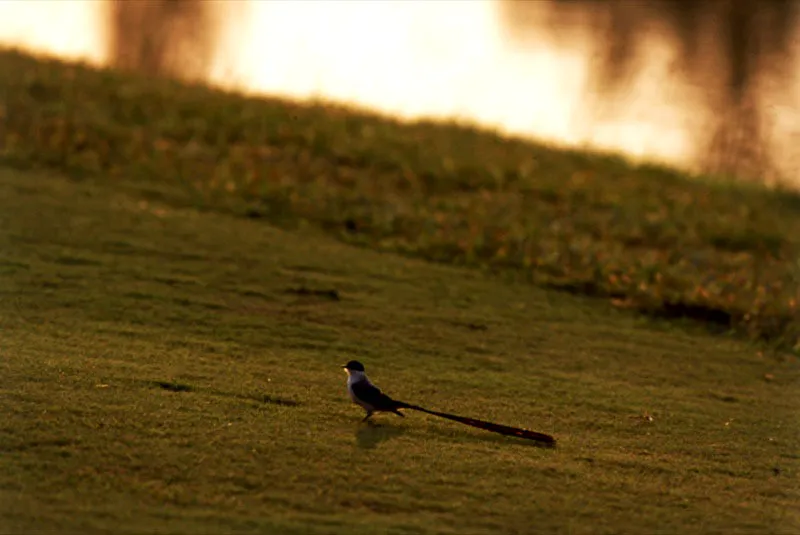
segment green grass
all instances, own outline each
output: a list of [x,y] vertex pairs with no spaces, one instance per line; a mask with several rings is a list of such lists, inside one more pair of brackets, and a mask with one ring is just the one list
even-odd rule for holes
[[[259,533],[794,533],[800,530],[800,401],[798,356],[697,327],[630,313],[644,302],[668,315],[648,291],[610,290],[576,271],[585,250],[612,251],[627,269],[658,249],[678,260],[650,273],[654,279],[694,282],[725,268],[750,278],[763,302],[756,319],[736,326],[784,347],[797,322],[788,306],[798,222],[796,196],[752,187],[689,181],[663,170],[632,169],[608,157],[559,152],[454,127],[397,124],[332,108],[291,106],[89,70],[7,53],[0,56],[0,141],[0,333],[0,532]],[[392,396],[427,407],[551,433],[560,441],[548,450],[411,412],[406,419],[379,415],[377,426],[358,425],[362,414],[346,397],[341,364],[354,357],[365,362],[372,378]],[[458,241],[478,226],[486,243],[496,230],[530,232],[547,223],[530,246],[572,254],[522,268],[509,249],[503,261],[477,247],[468,255]],[[713,279],[699,289],[699,305],[676,290],[677,303],[732,315],[750,290],[738,288],[731,304],[714,308]],[[513,173],[493,189],[486,184],[526,158],[536,163],[528,178]],[[577,239],[605,213],[610,218],[600,235]],[[601,300],[547,288],[548,284],[608,298]],[[685,267],[684,257],[701,263],[697,273]],[[778,322],[774,337],[765,328],[768,317]],[[627,224],[612,219],[617,210],[630,216]]]
[[255,99],[164,81],[148,80],[5,52],[0,55],[0,90],[5,102],[0,139],[2,161],[18,167],[43,166],[83,176],[91,174],[118,182],[131,179],[158,199],[238,213],[288,226],[309,222],[346,242],[452,264],[481,266],[549,287],[613,300],[618,306],[657,316],[697,318],[717,330],[734,330],[785,350],[800,350],[800,194],[701,179],[690,180],[674,171],[648,166],[635,168],[616,157],[558,150],[455,125],[407,124],[331,106],[301,106],[277,100]]
[[[796,357],[763,354],[741,342],[643,320],[605,304],[520,283],[500,282],[465,268],[441,266],[337,243],[311,230],[287,232],[256,221],[147,201],[114,185],[0,170],[0,328],[3,334],[0,349],[0,532],[316,533],[790,533],[800,529],[798,510],[798,370]],[[353,357],[363,360],[379,385],[398,398],[434,408],[548,432],[559,438],[559,448],[550,450],[412,413],[404,420],[383,415],[377,428],[357,424],[363,413],[347,399],[340,364]]]

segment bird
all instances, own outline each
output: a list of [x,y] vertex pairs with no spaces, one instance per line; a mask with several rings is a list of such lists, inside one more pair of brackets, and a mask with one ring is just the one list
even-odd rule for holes
[[408,404],[393,399],[385,394],[376,386],[370,381],[365,372],[364,366],[360,361],[352,360],[342,367],[348,376],[347,383],[348,392],[353,402],[364,408],[366,415],[361,421],[364,422],[368,421],[375,412],[390,412],[402,417],[406,417],[398,410],[402,408],[410,408]]
[[556,442],[555,438],[547,434],[485,421],[427,409],[420,406],[393,399],[384,393],[370,381],[366,374],[364,365],[360,361],[352,360],[342,367],[348,375],[347,386],[351,400],[362,407],[366,411],[366,415],[360,422],[368,422],[375,412],[390,412],[401,417],[405,417],[399,409],[407,409],[421,412],[438,417],[443,418],[488,431],[535,441],[548,447],[554,447]]

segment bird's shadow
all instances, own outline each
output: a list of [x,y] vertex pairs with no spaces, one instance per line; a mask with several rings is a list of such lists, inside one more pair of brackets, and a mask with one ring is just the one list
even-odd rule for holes
[[401,427],[395,427],[390,425],[374,423],[371,420],[363,423],[359,423],[356,429],[355,437],[357,446],[362,449],[375,449],[380,443],[399,436],[405,433],[406,429]]

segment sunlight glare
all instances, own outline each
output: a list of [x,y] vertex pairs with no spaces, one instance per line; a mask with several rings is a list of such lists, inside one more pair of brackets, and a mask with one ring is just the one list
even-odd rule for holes
[[106,16],[106,3],[94,0],[0,0],[0,45],[16,47],[32,52],[48,54],[74,60],[82,60],[95,65],[102,65],[107,61]]
[[634,156],[688,165],[689,141],[679,122],[685,117],[672,96],[658,89],[667,86],[663,79],[670,57],[662,43],[658,60],[650,64],[637,83],[636,107],[622,106],[613,118],[592,119],[584,103],[590,65],[589,42],[568,50],[555,48],[550,42],[532,39],[524,48],[510,44],[503,36],[496,3],[492,0],[431,0],[424,2],[380,2],[307,0],[302,2],[281,1],[251,2],[227,27],[234,30],[225,34],[209,78],[210,82],[227,88],[299,98],[327,99],[358,105],[405,118],[447,118],[475,122],[501,131],[569,145],[622,151]]

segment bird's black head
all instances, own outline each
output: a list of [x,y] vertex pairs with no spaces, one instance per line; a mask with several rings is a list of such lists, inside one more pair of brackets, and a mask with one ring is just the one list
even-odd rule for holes
[[342,367],[347,370],[354,371],[364,372],[365,370],[363,364],[358,361],[354,360],[352,360]]

